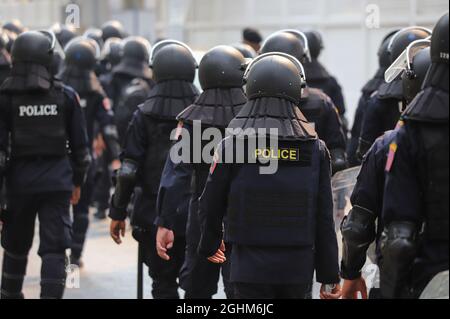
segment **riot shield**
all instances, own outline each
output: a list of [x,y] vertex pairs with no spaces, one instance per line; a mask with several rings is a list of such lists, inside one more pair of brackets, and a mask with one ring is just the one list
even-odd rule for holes
[[430,282],[421,294],[420,299],[449,299],[449,271],[445,271],[436,275]]
[[350,197],[352,193],[358,177],[361,168],[362,167],[358,166],[338,172],[333,176],[332,181],[333,200],[334,204],[333,209],[336,232],[339,232],[340,225],[343,219],[349,212],[351,208]]

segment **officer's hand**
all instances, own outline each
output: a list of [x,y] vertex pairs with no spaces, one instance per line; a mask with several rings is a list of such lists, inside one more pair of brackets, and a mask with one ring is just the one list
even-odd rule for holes
[[225,252],[226,250],[223,240],[219,249],[216,253],[216,254],[208,258],[209,261],[216,264],[222,264],[226,262]]
[[75,187],[72,192],[71,200],[71,204],[73,205],[77,205],[80,199],[81,193],[81,187]]
[[120,160],[113,160],[111,164],[111,167],[112,171],[115,171],[120,169],[121,165],[121,164]]
[[360,292],[363,300],[368,298],[366,282],[365,281],[361,276],[360,278],[353,280],[344,280],[344,282],[342,290],[342,298],[345,299],[358,299],[358,292]]
[[166,253],[173,247],[174,241],[174,235],[173,231],[163,227],[158,227],[158,229],[156,237],[156,248],[157,252],[160,257],[161,258],[169,262],[170,258],[170,256]]
[[341,287],[338,283],[331,292],[327,292],[326,290],[326,286],[328,285],[322,284],[320,291],[320,298],[323,299],[339,299],[341,296]]
[[112,220],[110,226],[110,234],[115,243],[119,245],[122,243],[121,237],[125,237],[126,223],[125,221],[120,221]]

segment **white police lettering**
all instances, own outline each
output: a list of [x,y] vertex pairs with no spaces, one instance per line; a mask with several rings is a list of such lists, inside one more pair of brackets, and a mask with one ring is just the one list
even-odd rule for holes
[[52,104],[54,105],[37,105],[19,106],[19,116],[22,117],[30,117],[49,116],[54,116],[58,115],[58,108],[56,104]]

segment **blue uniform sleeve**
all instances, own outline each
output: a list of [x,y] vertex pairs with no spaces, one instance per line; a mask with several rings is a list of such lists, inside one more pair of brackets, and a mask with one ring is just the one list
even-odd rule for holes
[[344,115],[346,111],[346,107],[344,97],[342,91],[342,89],[339,84],[337,80],[333,77],[331,77],[330,80],[332,90],[332,94],[329,96],[331,97],[339,112],[339,115]]
[[87,171],[91,162],[90,149],[90,145],[89,145],[85,118],[81,107],[79,103],[79,99],[76,93],[70,89],[66,87],[64,91],[66,95],[66,100],[69,105],[70,114],[68,123],[69,145],[72,153],[73,179],[74,186],[80,186],[83,184],[86,177]]
[[[228,205],[228,198],[232,172],[232,165],[219,162],[217,155],[213,164],[203,193],[200,199],[199,219],[201,230],[201,236],[198,251],[199,255],[206,257],[213,256],[219,248],[223,237],[223,221]],[[218,151],[225,149],[223,141]]]
[[148,142],[147,137],[144,119],[144,114],[138,109],[134,114],[132,119],[128,127],[126,135],[123,149],[121,155],[121,160],[130,159],[138,163],[141,169],[144,163],[146,155]]
[[357,155],[361,160],[365,154],[370,148],[373,143],[378,137],[384,133],[381,127],[382,120],[382,116],[379,111],[378,103],[378,99],[374,96],[369,100],[361,129],[361,133],[360,135]]
[[346,150],[346,141],[345,136],[340,118],[337,112],[337,109],[330,99],[326,103],[327,105],[325,126],[327,129],[327,135],[325,140],[328,148],[331,150],[337,149]]
[[[180,213],[187,213],[184,209],[180,212],[180,207],[185,207],[184,203],[190,200],[190,186],[193,169],[192,165],[188,163],[174,163],[169,155],[167,158],[161,179],[160,187],[158,192],[157,205],[157,211],[158,215],[155,221],[155,225],[167,228],[178,232],[178,230],[175,230],[177,223],[177,218]],[[185,230],[180,230],[184,233]]]
[[0,95],[0,152],[4,152],[6,155],[7,149],[8,151],[9,139],[9,126],[7,120],[10,118],[8,106],[6,99],[6,97],[2,95]]
[[382,217],[386,226],[393,221],[408,221],[416,223],[421,223],[421,211],[422,207],[421,200],[423,194],[418,177],[419,168],[416,161],[418,152],[416,139],[407,137],[412,133],[408,128],[407,123],[405,126],[399,129],[395,140],[390,148],[386,168],[387,174],[384,192],[384,199]]
[[98,123],[101,129],[102,134],[107,148],[113,160],[119,159],[120,154],[120,147],[118,133],[116,126],[114,122],[114,113],[113,113],[110,101],[107,97],[102,95],[98,95],[97,99],[95,116]]
[[339,283],[339,271],[338,248],[333,216],[333,203],[331,185],[331,172],[330,155],[325,145],[321,141],[320,150],[321,154],[320,177],[319,187],[318,208],[316,219],[315,257],[315,268],[317,281],[324,284],[330,284]]

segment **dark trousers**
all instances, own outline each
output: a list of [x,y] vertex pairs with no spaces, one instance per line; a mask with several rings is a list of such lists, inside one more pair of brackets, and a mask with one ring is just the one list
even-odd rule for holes
[[[156,236],[157,228],[154,226],[139,229],[134,224],[135,228],[133,236],[143,246],[144,262],[149,267],[149,274],[153,281],[152,288],[152,294],[154,299],[179,299],[180,297],[178,292],[179,284],[178,282],[180,271],[184,261],[185,251],[185,246],[186,242],[184,237],[176,237],[173,248],[169,251],[170,261],[165,261],[158,256],[156,249]],[[151,214],[155,211],[156,205],[156,196],[146,195],[141,196],[136,196],[136,200],[133,214],[137,214],[142,217],[138,217],[135,220],[144,220],[149,218],[143,218],[141,214]]]
[[91,165],[89,169],[87,177],[85,182],[81,189],[81,196],[78,204],[73,206],[73,238],[71,250],[71,255],[74,260],[78,260],[81,258],[86,238],[89,225],[89,208],[92,196],[94,185],[94,179],[95,165]]
[[62,298],[64,290],[66,274],[65,269],[65,250],[71,247],[70,192],[55,192],[30,195],[9,195],[7,199],[7,211],[2,213],[2,220],[4,224],[2,231],[1,244],[5,251],[3,260],[1,294],[2,298],[21,298],[23,282],[25,275],[29,251],[32,246],[34,234],[36,216],[39,220],[39,231],[40,243],[38,253],[42,259],[41,276],[41,298]]
[[185,299],[211,299],[217,293],[220,274],[221,270],[225,288],[225,292],[228,299],[232,299],[234,291],[229,282],[229,259],[231,256],[231,245],[227,246],[226,254],[228,261],[222,265],[211,263],[205,258],[198,255],[197,250],[200,240],[200,224],[199,224],[197,207],[196,203],[192,203],[190,209],[187,226],[186,239],[186,254],[185,261],[181,270],[180,279],[180,284],[182,288],[186,292]]
[[237,299],[305,299],[308,295],[311,289],[311,284],[283,285],[281,284],[277,285],[265,284],[243,283],[234,283],[234,289],[235,293],[234,298]]
[[109,209],[110,193],[112,186],[111,176],[109,168],[109,156],[105,153],[96,160],[97,164],[95,178],[93,194],[92,200],[95,204],[98,210],[103,211]]

